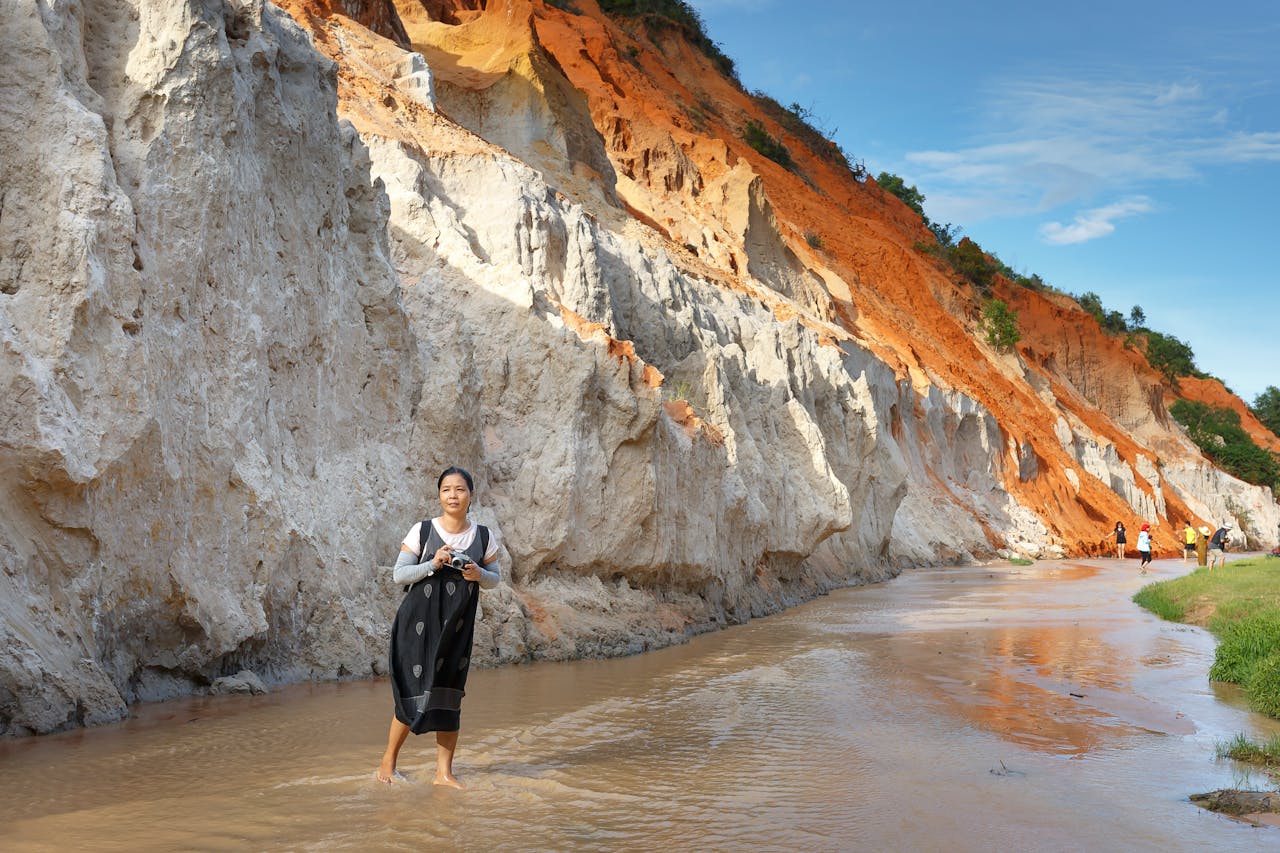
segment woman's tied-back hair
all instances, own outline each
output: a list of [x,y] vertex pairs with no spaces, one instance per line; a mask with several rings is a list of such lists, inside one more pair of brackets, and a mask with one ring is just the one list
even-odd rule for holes
[[472,476],[465,470],[459,467],[451,466],[443,471],[440,475],[437,482],[437,491],[439,491],[444,478],[450,475],[455,474],[461,475],[467,485],[469,492],[474,492],[474,488]]

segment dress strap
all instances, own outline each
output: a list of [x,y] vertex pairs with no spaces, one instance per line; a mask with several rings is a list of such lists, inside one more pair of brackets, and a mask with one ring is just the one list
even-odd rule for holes
[[[435,526],[430,518],[421,523],[419,539],[420,546],[419,557],[420,562],[428,558],[432,554],[445,544],[436,531]],[[434,541],[436,547],[430,547]]]

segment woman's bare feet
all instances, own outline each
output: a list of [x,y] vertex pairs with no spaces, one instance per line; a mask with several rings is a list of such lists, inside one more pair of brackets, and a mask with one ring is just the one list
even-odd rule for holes
[[377,781],[386,784],[393,784],[397,777],[396,766],[399,752],[410,731],[409,727],[397,720],[393,715],[390,725],[388,743],[379,768],[376,774]]
[[453,774],[453,760],[459,734],[457,730],[437,732],[437,754],[436,771],[433,781],[434,785],[440,785],[461,790],[467,787]]
[[461,790],[465,790],[466,786],[463,782],[451,773],[443,774],[437,773],[432,784],[449,787]]

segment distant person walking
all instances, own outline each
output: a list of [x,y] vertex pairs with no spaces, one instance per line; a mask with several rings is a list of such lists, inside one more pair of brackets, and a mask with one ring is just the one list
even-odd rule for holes
[[1126,532],[1125,527],[1122,521],[1117,521],[1112,535],[1115,537],[1117,548],[1117,559],[1124,559],[1126,550]]
[[1184,535],[1185,546],[1184,547],[1184,565],[1188,562],[1195,553],[1196,549],[1196,531],[1189,520],[1185,522]]
[[1152,546],[1149,524],[1145,523],[1141,527],[1137,542],[1137,547],[1140,557],[1140,574],[1147,575],[1147,567],[1151,561],[1151,550]]
[[1227,543],[1229,536],[1228,532],[1231,528],[1227,525],[1223,525],[1214,532],[1208,543],[1209,559],[1209,568],[1212,569],[1216,563],[1221,563],[1225,568],[1225,552]]
[[1197,531],[1198,534],[1196,542],[1197,564],[1200,568],[1206,566],[1207,562],[1207,554],[1208,538],[1211,532],[1207,526],[1203,525]]

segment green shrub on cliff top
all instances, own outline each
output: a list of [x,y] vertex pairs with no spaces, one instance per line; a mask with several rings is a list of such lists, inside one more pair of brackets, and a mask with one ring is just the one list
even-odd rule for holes
[[978,244],[966,237],[957,245],[948,251],[947,257],[953,268],[978,288],[983,294],[988,293],[996,268]]
[[927,224],[929,220],[925,213],[923,205],[925,197],[915,185],[907,186],[903,178],[895,174],[882,171],[876,178],[876,183],[883,189],[897,197],[912,210],[922,217]]
[[1280,438],[1280,390],[1274,386],[1268,386],[1263,392],[1256,397],[1250,409],[1263,425]]
[[830,138],[835,135],[835,129],[827,129],[821,126],[813,110],[794,102],[789,106],[785,107],[772,97],[759,89],[750,94],[770,117],[798,139],[815,155],[820,158],[847,168],[855,169],[841,147]]
[[713,62],[722,73],[736,83],[738,79],[734,61],[707,35],[704,22],[698,12],[686,0],[599,0],[599,6],[605,13],[621,17],[640,18],[651,31],[667,27],[681,31],[686,39]]

